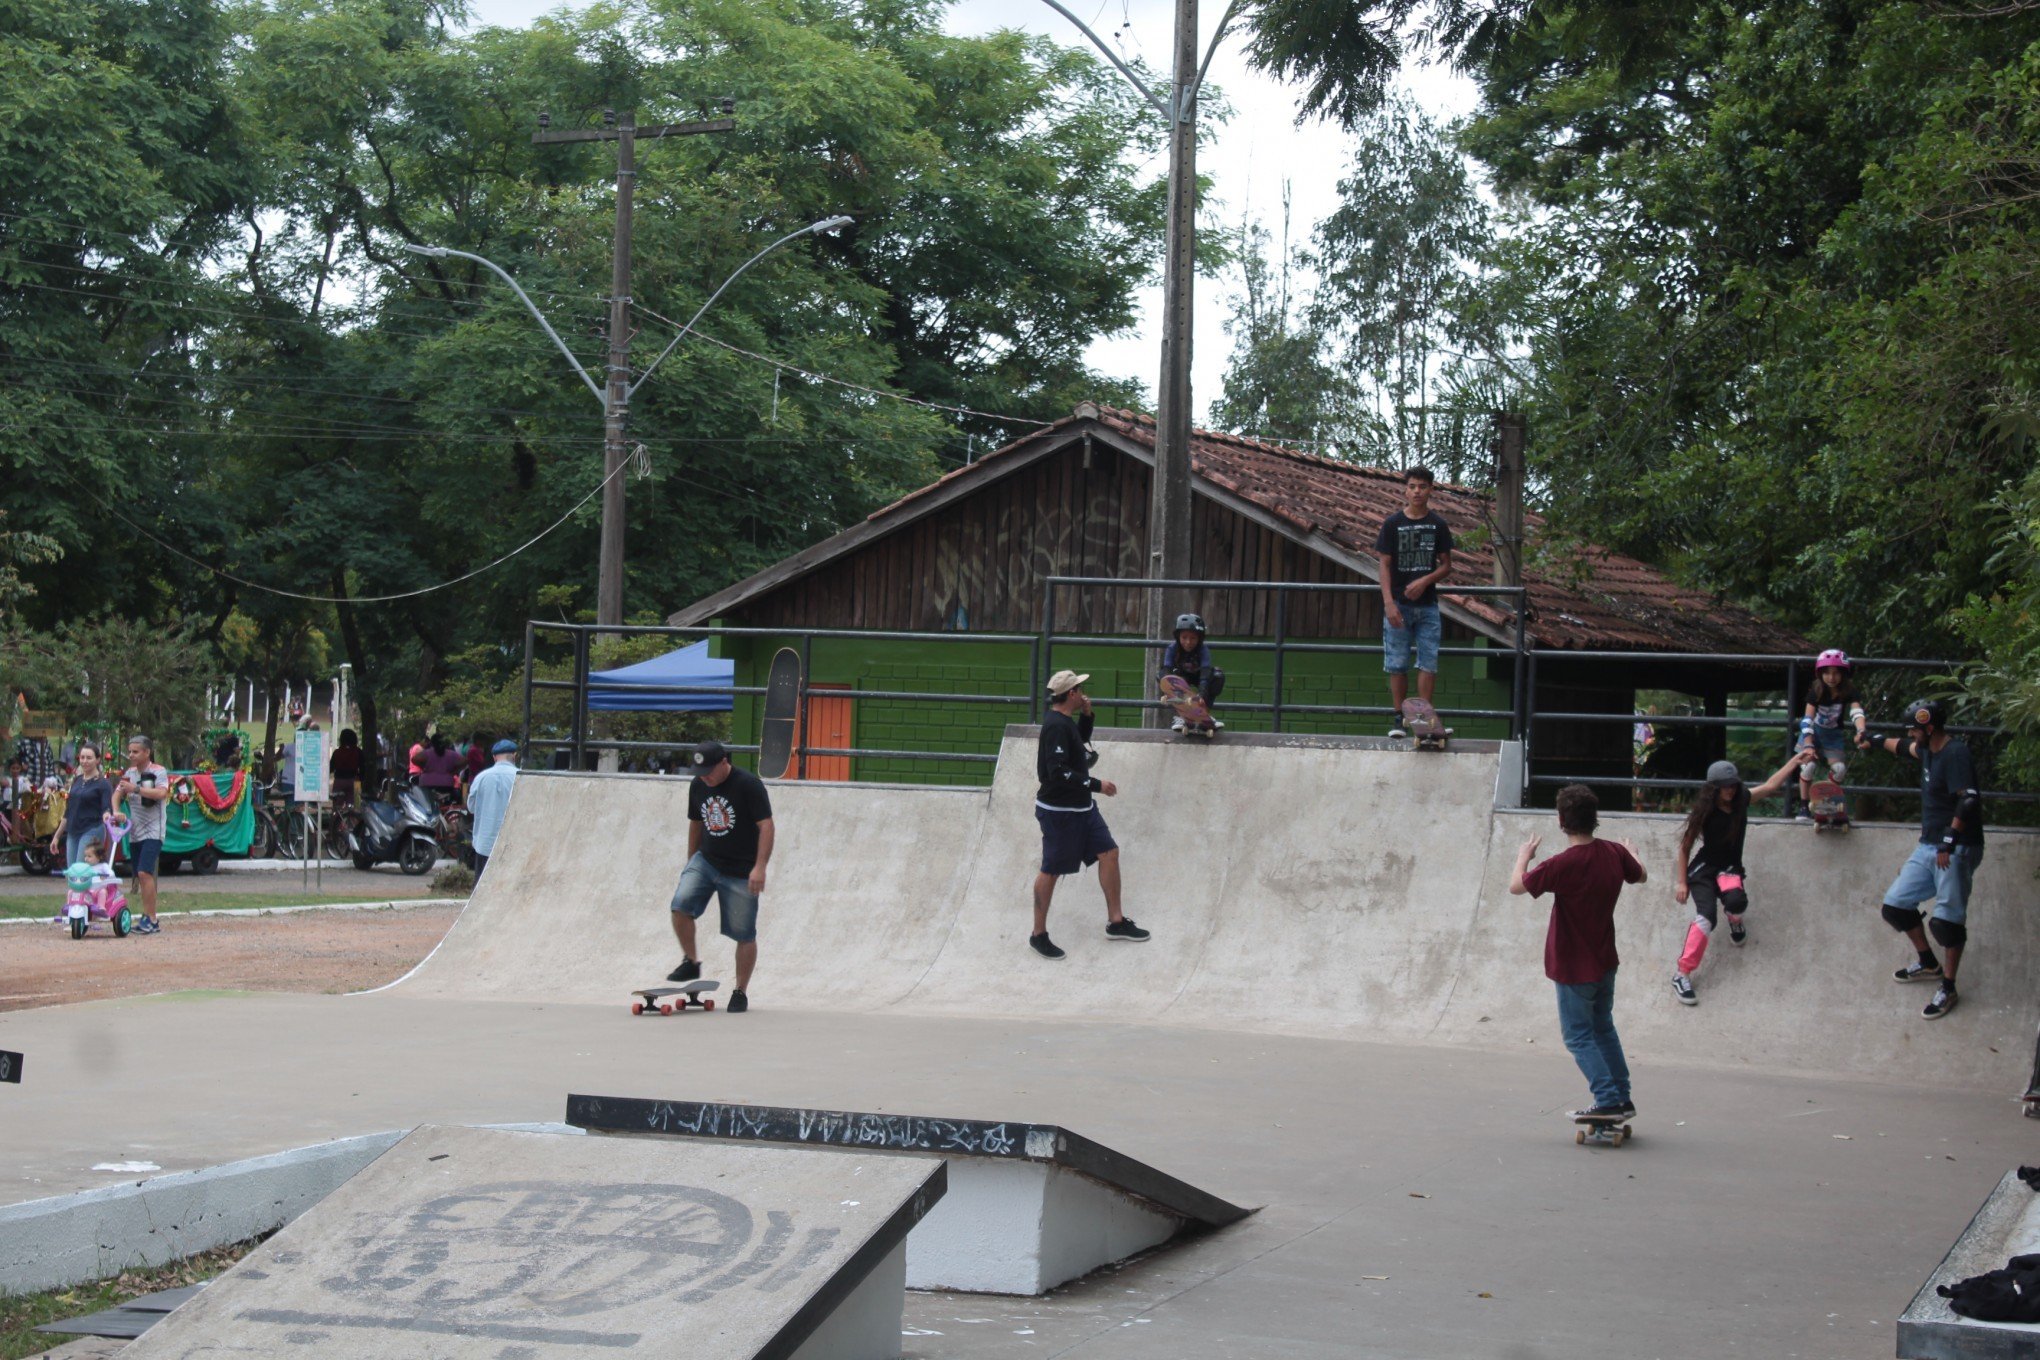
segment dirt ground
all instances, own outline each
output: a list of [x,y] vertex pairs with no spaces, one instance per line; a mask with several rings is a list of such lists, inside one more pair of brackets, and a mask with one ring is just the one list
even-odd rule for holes
[[75,942],[64,928],[41,923],[0,925],[0,1012],[124,995],[196,989],[342,993],[393,981],[423,958],[445,933],[459,910],[458,906],[423,906],[415,908],[309,912],[245,917],[165,917],[161,934],[120,939],[100,931]]

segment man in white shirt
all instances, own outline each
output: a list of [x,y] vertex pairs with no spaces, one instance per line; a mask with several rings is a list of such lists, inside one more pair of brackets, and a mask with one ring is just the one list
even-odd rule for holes
[[477,885],[500,832],[518,773],[516,762],[517,743],[505,738],[492,747],[492,764],[475,777],[469,788],[467,806],[472,822],[472,847]]
[[126,743],[127,768],[122,771],[113,793],[112,812],[129,816],[129,852],[144,915],[134,925],[135,934],[158,934],[157,909],[157,868],[167,824],[166,800],[171,796],[168,772],[153,759],[153,743],[148,736],[137,734]]

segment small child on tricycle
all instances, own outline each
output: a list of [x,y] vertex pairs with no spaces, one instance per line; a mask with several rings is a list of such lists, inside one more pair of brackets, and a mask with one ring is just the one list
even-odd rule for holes
[[84,939],[94,922],[107,922],[117,937],[128,936],[133,918],[118,878],[110,862],[110,845],[127,830],[127,818],[107,818],[106,830],[89,836],[80,848],[81,858],[65,869],[67,892],[64,910],[54,919],[68,925],[73,939]]

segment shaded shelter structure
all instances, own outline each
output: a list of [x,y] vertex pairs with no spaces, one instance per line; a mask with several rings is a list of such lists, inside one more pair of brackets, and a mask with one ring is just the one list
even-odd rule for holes
[[[1150,560],[1147,521],[1155,431],[1151,418],[1086,402],[1064,418],[910,493],[856,525],[671,614],[674,627],[719,625],[767,632],[717,638],[717,651],[734,661],[738,688],[757,685],[778,646],[806,646],[810,685],[853,693],[829,719],[837,748],[991,751],[1014,712],[991,704],[898,702],[879,697],[888,689],[1031,697],[1041,652],[1094,676],[1093,691],[1121,703],[1103,721],[1133,722],[1151,687],[1140,651],[1122,645],[1143,631],[1144,590],[1128,586],[1051,584],[1051,577],[1141,579]],[[1284,709],[1227,713],[1236,728],[1380,733],[1388,697],[1378,655],[1310,649],[1379,642],[1377,530],[1404,499],[1400,472],[1351,464],[1247,438],[1199,430],[1193,440],[1195,578],[1216,583],[1307,583],[1338,588],[1286,597],[1274,590],[1199,588],[1180,592],[1205,619],[1228,680],[1225,702]],[[1463,736],[1509,736],[1515,708],[1615,717],[1633,712],[1639,688],[1675,688],[1725,716],[1732,692],[1779,687],[1778,670],[1692,657],[1696,654],[1799,653],[1808,645],[1796,633],[1711,594],[1682,586],[1644,563],[1589,544],[1560,543],[1536,514],[1525,514],[1521,580],[1527,599],[1527,645],[1538,652],[1534,690],[1516,685],[1513,611],[1507,597],[1442,598],[1447,644],[1469,649],[1441,664],[1437,702],[1447,712],[1496,714],[1454,723]],[[1535,725],[1534,762],[1545,773],[1627,771],[1630,734],[1624,723],[1557,720]],[[1451,584],[1496,585],[1494,494],[1477,488],[1440,484],[1432,501],[1457,538]],[[841,777],[981,783],[986,768],[860,758],[841,762]],[[917,639],[808,638],[803,629],[914,633]],[[1278,639],[1295,648],[1278,667],[1266,651],[1226,650],[1227,644]],[[755,706],[739,695],[731,729],[739,742],[757,730]],[[1309,713],[1340,704],[1376,709],[1373,713]]]

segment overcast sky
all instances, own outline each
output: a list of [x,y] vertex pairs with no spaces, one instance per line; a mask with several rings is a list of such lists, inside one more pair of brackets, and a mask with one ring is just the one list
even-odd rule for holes
[[[1212,63],[1210,76],[1235,111],[1215,142],[1202,153],[1200,168],[1213,178],[1217,214],[1228,225],[1237,225],[1244,215],[1261,219],[1273,233],[1279,231],[1281,185],[1291,183],[1293,239],[1301,241],[1334,204],[1336,184],[1346,162],[1346,139],[1332,127],[1316,123],[1296,124],[1296,91],[1247,70],[1237,36],[1229,37]],[[1126,58],[1141,57],[1157,71],[1168,68],[1175,0],[1063,0]],[[1197,285],[1193,374],[1193,412],[1200,422],[1218,393],[1230,343],[1223,330],[1233,280],[1200,278]],[[1069,45],[1091,46],[1074,25],[1039,0],[955,0],[944,26],[961,35],[1020,27]],[[1153,393],[1159,367],[1160,291],[1154,287],[1142,296],[1142,321],[1129,332],[1095,340],[1086,357],[1095,368],[1114,376],[1135,378]],[[1470,112],[1475,97],[1470,83],[1447,72],[1429,69],[1413,72],[1404,83],[1423,105],[1443,119]],[[518,27],[561,6],[553,0],[469,0],[476,24]],[[1224,6],[1217,0],[1202,3],[1205,43]]]

